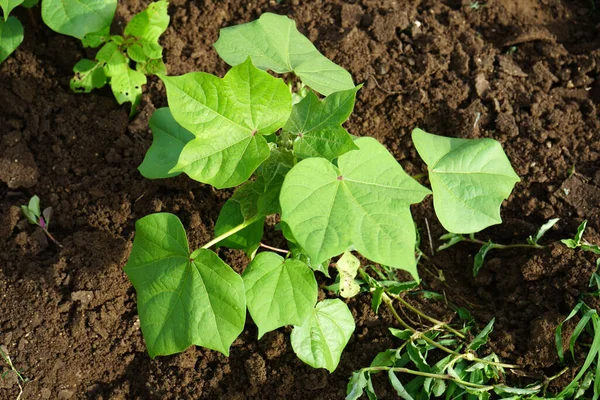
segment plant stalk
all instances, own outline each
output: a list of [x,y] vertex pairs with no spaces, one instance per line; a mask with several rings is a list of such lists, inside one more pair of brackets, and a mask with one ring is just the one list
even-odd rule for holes
[[478,389],[488,390],[493,390],[494,387],[489,385],[482,385],[465,381],[454,377],[448,374],[441,374],[429,373],[411,369],[400,367],[370,367],[362,369],[363,372],[374,372],[387,371],[391,370],[395,372],[405,373],[420,376],[437,379],[449,380],[461,385]]
[[203,249],[208,249],[214,245],[225,239],[230,236],[242,230],[258,220],[262,217],[258,215],[248,220],[217,237],[202,246]]
[[282,249],[267,245],[261,242],[260,244],[259,242],[260,247],[277,252],[287,254],[289,253],[289,250]]

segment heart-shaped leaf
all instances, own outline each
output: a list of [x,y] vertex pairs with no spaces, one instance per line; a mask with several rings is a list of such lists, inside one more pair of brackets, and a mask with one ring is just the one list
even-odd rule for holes
[[88,0],[84,1],[76,0],[43,0],[41,9],[43,22],[54,31],[62,34],[72,36],[79,39],[83,39],[87,34],[101,31],[111,25],[117,5],[117,0]]
[[291,341],[294,352],[301,360],[314,368],[325,368],[330,372],[334,371],[339,363],[344,348],[348,342],[355,328],[354,318],[347,305],[338,299],[328,299],[318,303],[311,314],[301,326],[295,326],[291,335]]
[[353,110],[356,94],[360,86],[349,90],[333,93],[321,102],[313,92],[309,92],[305,98],[293,107],[291,115],[283,129],[295,135],[294,146],[294,152],[299,158],[322,157],[330,160],[357,148],[349,134],[341,125],[349,116]]
[[323,158],[311,158],[301,161],[287,174],[281,191],[280,200],[282,211],[282,219],[290,228],[294,237],[315,264],[329,258],[339,255],[351,245],[359,252],[372,261],[409,271],[417,279],[416,264],[414,254],[416,236],[409,205],[420,202],[430,191],[408,176],[390,153],[373,138],[361,138],[355,141],[360,150],[351,151],[339,157],[337,167]]
[[502,201],[508,197],[519,178],[512,167],[500,144],[492,139],[460,139],[444,137],[430,134],[420,129],[415,129],[412,134],[412,139],[419,154],[427,164],[432,189],[435,212],[444,228],[453,233],[473,233],[495,224],[501,223],[500,208]]
[[23,27],[20,21],[14,17],[10,17],[5,21],[0,19],[0,64],[9,57],[23,41],[24,35]]
[[236,186],[247,180],[256,169],[269,155],[269,147],[263,135],[270,135],[283,126],[291,113],[291,95],[283,80],[275,78],[253,66],[249,58],[244,63],[232,68],[222,80],[210,74],[197,72],[178,77],[159,76],[165,83],[170,108],[174,118],[197,137],[186,145],[180,155],[178,165],[169,172],[184,172],[193,179],[221,188]]
[[316,280],[313,272],[306,264],[298,260],[290,259],[285,260],[280,256],[271,252],[264,252],[258,254],[249,265],[242,275],[246,291],[246,296],[249,312],[259,329],[258,337],[261,338],[265,333],[287,325],[301,325],[311,313],[317,301],[318,289]]
[[3,12],[4,20],[5,22],[7,20],[12,10],[16,7],[23,3],[24,0],[0,0],[0,8],[1,8]]
[[242,278],[210,250],[198,249],[190,255],[185,231],[179,219],[174,215],[166,213],[148,215],[136,222],[136,234],[130,257],[124,269],[137,292],[137,302],[141,328],[151,357],[181,352],[193,344],[216,350],[228,355],[230,346],[243,329],[245,321],[245,292]]
[[151,179],[159,179],[171,177],[179,175],[179,172],[170,172],[177,163],[182,150],[187,143],[194,138],[194,135],[176,122],[169,109],[165,107],[155,111],[149,121],[149,125],[151,129],[153,137],[153,142],[148,150],[142,163],[138,168],[141,174],[145,177]]
[[268,13],[263,13],[259,19],[245,24],[225,28],[220,30],[220,36],[214,46],[221,58],[230,65],[234,66],[243,63],[249,55],[257,67],[264,70],[269,69],[277,73],[293,72],[308,86],[326,96],[335,92],[354,88],[354,84],[348,72],[325,57],[316,49],[312,42],[298,31],[294,21],[285,16]]

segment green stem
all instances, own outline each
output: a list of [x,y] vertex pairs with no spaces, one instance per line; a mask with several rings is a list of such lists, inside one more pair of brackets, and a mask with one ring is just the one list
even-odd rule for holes
[[255,222],[261,219],[263,217],[260,215],[258,215],[248,220],[217,237],[205,244],[202,248],[204,249],[208,249],[226,238],[242,230],[250,225]]
[[20,374],[20,373],[15,367],[11,360],[10,356],[3,351],[1,347],[0,349],[0,355],[8,365],[11,370],[17,377],[17,384],[19,388],[20,391],[16,399],[16,400],[20,400],[23,394],[23,387],[21,383],[25,384],[29,380],[25,378]]
[[413,179],[418,180],[422,179],[423,178],[428,176],[428,173],[420,173],[422,174],[418,174],[412,177]]
[[370,367],[362,369],[363,372],[374,372],[387,371],[391,370],[395,372],[405,373],[420,376],[436,379],[440,379],[453,381],[458,384],[469,387],[486,390],[493,390],[495,387],[488,385],[482,385],[469,382],[459,379],[447,374],[441,374],[429,373],[411,369],[400,367]]
[[[525,243],[505,245],[494,243],[492,243],[492,247],[489,249],[503,249],[522,248],[526,248],[543,249],[547,247],[537,244],[533,244]],[[488,242],[472,238],[464,238],[463,241],[477,244],[484,245],[488,244]]]

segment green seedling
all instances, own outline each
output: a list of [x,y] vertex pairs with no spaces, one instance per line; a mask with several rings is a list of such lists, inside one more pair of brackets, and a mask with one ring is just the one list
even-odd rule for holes
[[[258,335],[292,324],[291,345],[300,359],[313,367],[334,370],[356,325],[346,304],[337,298],[317,302],[316,270],[329,276],[330,265],[338,269],[336,290],[346,299],[365,291],[365,278],[356,276],[360,270],[357,253],[379,265],[388,282],[381,287],[393,294],[419,283],[415,250],[417,235],[409,207],[433,193],[437,214],[447,227],[460,226],[454,231],[479,230],[500,222],[499,207],[518,179],[499,144],[490,139],[472,140],[444,138],[417,129],[412,134],[417,149],[428,165],[433,189],[426,188],[408,175],[387,149],[373,138],[352,136],[342,125],[351,115],[360,85],[355,86],[349,73],[323,56],[288,17],[265,13],[257,21],[223,29],[214,47],[231,68],[223,78],[199,71],[176,77],[158,73],[166,88],[169,107],[157,110],[149,121],[154,139],[139,170],[146,178],[161,179],[183,174],[219,189],[236,187],[232,197],[225,203],[214,226],[215,238],[193,252],[189,250],[182,222],[172,214],[153,214],[138,220],[132,252],[125,269],[136,290],[141,327],[151,357],[172,354],[196,344],[228,354],[230,345],[244,328],[246,307],[258,328]],[[252,261],[242,275],[238,275],[217,256],[212,247],[244,249]],[[278,229],[287,241],[288,249],[277,249],[262,242],[265,219],[270,216],[279,216]],[[295,87],[265,70],[280,74],[293,72],[302,82]],[[408,271],[415,280],[408,283],[396,282],[395,273],[398,269]],[[386,299],[381,288],[378,303]]]
[[23,214],[26,218],[31,224],[39,226],[44,232],[50,240],[60,247],[63,247],[53,236],[49,231],[49,227],[52,215],[52,207],[48,207],[41,211],[40,204],[40,200],[38,196],[34,195],[29,201],[28,205],[21,205],[21,209]]
[[24,386],[30,380],[23,376],[22,372],[15,367],[10,356],[4,350],[0,345],[0,356],[7,365],[9,369],[0,375],[1,378],[4,379],[11,373],[17,377],[17,384],[19,388],[19,393],[16,398],[16,400],[20,400],[23,394]]
[[[131,106],[130,116],[134,114],[141,100],[142,92],[142,87],[147,81],[146,75],[166,73],[166,68],[162,58],[162,48],[158,42],[160,37],[165,31],[169,23],[170,18],[167,12],[168,2],[163,0],[150,3],[146,9],[134,16],[126,26],[123,35],[109,35],[109,28],[112,15],[108,6],[111,2],[107,2],[99,9],[94,30],[87,29],[83,31],[77,29],[73,31],[66,30],[72,35],[80,38],[85,46],[96,47],[103,45],[97,53],[95,60],[83,59],[78,62],[73,69],[75,76],[71,79],[70,86],[73,91],[81,93],[86,93],[109,84],[115,97],[119,104],[130,102]],[[100,7],[100,2],[92,2]],[[135,62],[135,70],[131,65]],[[105,21],[110,22],[106,26]]]
[[0,18],[0,63],[7,59],[18,47],[22,42],[24,38],[24,30],[20,21],[15,17],[10,15],[13,9],[19,6],[30,8],[36,6],[39,0],[0,0],[0,8],[3,14],[3,18]]
[[576,233],[574,237],[569,239],[562,239],[561,242],[571,249],[581,248],[584,251],[588,251],[598,255],[600,255],[600,246],[590,243],[583,239],[583,235],[587,225],[587,220],[584,220],[579,226]]

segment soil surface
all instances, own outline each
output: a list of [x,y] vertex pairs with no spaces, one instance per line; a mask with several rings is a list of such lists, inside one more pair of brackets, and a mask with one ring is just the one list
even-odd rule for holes
[[[365,295],[348,301],[358,325],[335,373],[311,369],[296,358],[289,343],[289,328],[271,332],[258,342],[256,327],[249,321],[228,357],[195,346],[179,355],[149,359],[140,331],[134,292],[123,270],[131,248],[135,220],[159,210],[177,214],[186,226],[192,249],[209,241],[219,209],[231,192],[217,191],[184,177],[155,181],[144,179],[136,169],[152,141],[147,122],[154,109],[167,105],[163,86],[155,77],[148,80],[139,114],[129,121],[128,106],[118,106],[108,88],[84,96],[68,90],[72,67],[81,57],[94,57],[75,40],[52,32],[43,25],[38,8],[31,13],[16,12],[25,27],[25,42],[0,67],[0,342],[30,382],[25,385],[25,399],[243,399],[247,398],[342,399],[351,371],[367,366],[377,353],[397,344],[386,329],[394,324],[385,312],[375,316]],[[323,53],[351,72],[356,82],[363,82],[354,114],[345,126],[355,135],[372,136],[386,144],[410,175],[425,171],[409,136],[415,126],[436,134],[467,138],[489,137],[500,140],[521,179],[502,211],[505,223],[482,232],[477,238],[508,244],[522,242],[549,218],[562,218],[541,242],[545,244],[573,235],[580,221],[588,219],[587,241],[600,243],[600,123],[600,15],[591,1],[529,0],[359,0],[351,1],[299,0],[241,2],[171,0],[171,24],[163,39],[169,74],[176,75],[198,70],[224,75],[227,69],[212,47],[220,28],[253,20],[266,11],[289,15]],[[590,255],[554,244],[542,250],[491,251],[478,278],[472,278],[472,263],[479,246],[461,243],[432,257],[434,266],[444,272],[444,283],[421,270],[425,287],[444,293],[450,303],[469,308],[482,326],[495,316],[496,322],[491,347],[507,362],[523,364],[534,377],[559,371],[552,331],[586,289],[596,260]],[[64,247],[49,242],[42,231],[24,221],[18,207],[35,194],[55,211],[50,230]],[[424,238],[428,221],[434,249],[443,230],[434,216],[430,199],[413,211]],[[118,33],[133,14],[143,9],[148,1],[120,1],[113,31]],[[11,374],[0,382],[0,399],[14,399],[19,391]],[[221,255],[239,272],[248,262],[239,252],[223,251]],[[377,382],[376,391],[381,398],[395,398],[388,384]],[[445,315],[451,308],[422,300],[422,305]],[[429,255],[430,242],[424,239],[422,248]]]

